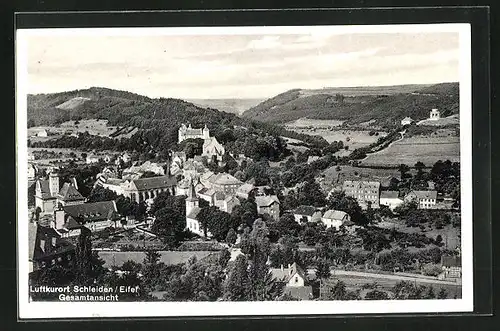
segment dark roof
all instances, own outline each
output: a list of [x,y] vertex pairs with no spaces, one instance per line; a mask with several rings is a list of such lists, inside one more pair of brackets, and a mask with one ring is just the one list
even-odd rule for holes
[[284,294],[287,294],[296,299],[303,300],[309,300],[313,298],[312,287],[313,286],[300,286],[296,287],[294,286],[285,286],[284,290],[283,291]]
[[65,223],[65,228],[69,230],[80,228],[83,226],[77,222],[71,215],[66,215],[68,216]]
[[306,279],[305,273],[303,269],[295,262],[293,264],[286,268],[272,268],[270,269],[271,273],[276,280],[285,282],[287,283],[296,273],[304,279]]
[[414,196],[418,199],[434,199],[434,201],[437,197],[437,191],[433,190],[434,191],[412,191],[407,194],[410,195],[416,195]]
[[276,195],[272,195],[270,196],[259,196],[255,197],[255,201],[258,207],[265,207],[270,206],[275,203],[278,203],[279,205],[279,200],[277,196]]
[[64,201],[74,201],[85,200],[85,199],[77,190],[72,184],[68,183],[64,183],[63,187],[62,187],[57,196]]
[[104,220],[111,219],[115,216],[117,212],[116,205],[114,201],[100,201],[102,202],[85,203],[76,205],[72,205],[64,206],[63,209],[65,212],[80,222]]
[[312,206],[310,206],[302,205],[298,207],[292,212],[295,214],[312,216],[316,211],[316,208]]
[[172,176],[166,176],[160,176],[145,178],[135,179],[132,181],[138,190],[143,190],[156,189],[170,187],[175,186],[177,182],[176,177]]
[[389,199],[397,199],[399,196],[399,192],[397,191],[381,191],[380,196],[381,200],[382,198]]
[[442,265],[446,267],[461,267],[461,258],[458,256],[443,256],[442,259]]
[[53,198],[50,193],[49,184],[49,180],[39,180],[41,191],[41,197],[44,199],[48,199]]
[[198,207],[194,207],[191,211],[186,217],[192,219],[197,219],[197,217],[199,213],[201,210],[202,209]]

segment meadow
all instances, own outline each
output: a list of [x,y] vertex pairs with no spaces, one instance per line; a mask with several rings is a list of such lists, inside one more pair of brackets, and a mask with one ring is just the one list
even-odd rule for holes
[[412,166],[418,161],[422,162],[427,166],[431,166],[439,160],[449,160],[453,162],[460,162],[460,146],[459,137],[415,137],[405,138],[392,144],[385,149],[379,152],[370,154],[360,162],[365,165],[390,165],[405,164]]

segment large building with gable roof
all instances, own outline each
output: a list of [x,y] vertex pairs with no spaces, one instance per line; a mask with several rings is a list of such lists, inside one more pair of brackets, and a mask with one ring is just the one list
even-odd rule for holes
[[60,204],[61,206],[81,204],[85,202],[85,198],[79,193],[77,183],[75,178],[71,178],[69,183],[65,183],[61,186],[60,184],[59,175],[54,171],[49,174],[49,179],[37,179],[35,186],[35,207],[40,209],[42,213],[52,213]]

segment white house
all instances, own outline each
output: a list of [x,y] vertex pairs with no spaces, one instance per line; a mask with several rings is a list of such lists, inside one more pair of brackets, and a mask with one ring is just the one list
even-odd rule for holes
[[389,207],[392,211],[393,210],[397,207],[403,203],[403,199],[399,198],[399,192],[397,191],[382,191],[380,195],[380,205],[384,205]]
[[402,120],[401,121],[401,125],[403,126],[407,125],[411,125],[414,121],[411,117],[406,117]]
[[438,109],[433,109],[430,111],[429,120],[439,120],[440,118],[440,111],[439,113]]
[[435,191],[412,191],[407,194],[404,199],[405,202],[416,201],[418,204],[418,208],[421,209],[432,209],[436,205],[437,195],[437,191],[433,190]]
[[37,133],[38,138],[39,137],[47,137],[48,135],[47,131],[45,129],[43,129],[41,130]]
[[324,214],[321,219],[321,220],[325,225],[327,228],[331,227],[335,227],[338,231],[340,227],[340,226],[346,222],[350,221],[350,216],[346,213],[342,211],[334,210],[329,210],[324,213]]
[[310,206],[301,205],[294,210],[293,211],[294,218],[296,222],[301,223],[303,219],[306,219],[308,223],[314,220],[321,220],[321,212],[317,210],[317,208]]

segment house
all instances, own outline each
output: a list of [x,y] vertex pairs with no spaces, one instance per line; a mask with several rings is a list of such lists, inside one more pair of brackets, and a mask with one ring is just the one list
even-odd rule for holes
[[115,201],[101,201],[99,202],[85,203],[77,205],[67,205],[55,211],[55,229],[64,228],[69,219],[66,215],[70,216],[80,225],[82,225],[93,232],[102,230],[108,227],[117,226],[117,222],[120,220]]
[[254,192],[255,188],[255,187],[253,184],[249,183],[245,183],[239,187],[236,192],[236,196],[237,196],[244,199],[248,199],[251,193]]
[[382,191],[380,194],[380,205],[388,206],[391,210],[393,210],[397,207],[403,203],[403,201],[399,196],[399,191]]
[[319,160],[320,157],[318,156],[309,156],[307,160],[307,164],[310,164],[315,161]]
[[44,129],[43,129],[39,131],[38,130],[37,137],[46,137],[48,136],[48,132]]
[[414,121],[411,117],[405,117],[405,118],[401,120],[401,125],[403,126],[407,125],[411,125]]
[[280,203],[278,198],[275,194],[270,196],[259,196],[255,197],[255,202],[257,206],[257,210],[258,214],[269,214],[274,220],[278,220],[279,219],[280,209]]
[[209,139],[205,139],[203,145],[202,152],[202,156],[208,157],[207,158],[209,162],[215,157],[218,161],[222,161],[222,158],[225,153],[225,149],[223,145],[219,143],[215,137],[210,137]]
[[303,219],[306,219],[308,223],[309,222],[316,220],[321,220],[321,212],[316,208],[312,206],[301,205],[294,210],[293,211],[294,218],[296,222],[301,223]]
[[39,224],[30,222],[28,225],[28,237],[29,271],[30,273],[48,267],[56,265],[71,266],[75,261],[75,246],[63,239],[61,237],[53,228],[41,226]]
[[[195,191],[195,187],[193,182],[191,182],[187,196],[185,201],[186,209],[186,228],[190,231],[200,236],[205,236],[204,230],[201,223],[198,219],[198,215],[201,210],[199,206],[199,200],[197,196]],[[210,231],[207,231],[207,236],[211,236]]]
[[449,278],[461,278],[462,274],[461,257],[459,256],[442,256],[441,258],[441,262],[443,273],[438,277],[442,279]]
[[418,208],[421,209],[431,209],[435,207],[436,206],[437,196],[437,191],[433,190],[434,191],[412,191],[407,194],[404,199],[405,203],[406,202],[414,201],[418,203]]
[[62,187],[59,191],[56,196],[57,200],[57,205],[65,206],[70,205],[76,205],[84,203],[85,199],[80,193],[77,189],[76,179],[72,177],[72,181],[69,183],[64,183]]
[[[211,205],[215,205],[215,196],[216,192],[214,189],[203,187],[200,191],[196,192],[199,198],[204,200],[208,202]],[[196,187],[195,190],[196,191]]]
[[86,163],[88,164],[92,164],[99,163],[100,159],[100,157],[96,155],[88,155],[86,158]]
[[367,209],[369,205],[374,209],[380,208],[379,207],[380,182],[372,181],[364,181],[346,180],[343,184],[342,188],[346,195],[355,198],[358,202],[362,209]]
[[155,198],[162,192],[168,191],[171,195],[175,195],[177,180],[175,177],[166,175],[164,176],[160,176],[144,178],[134,179],[123,182],[122,187],[124,196],[129,198],[133,201],[139,203],[146,200]]
[[203,129],[193,129],[191,125],[187,126],[184,124],[182,124],[179,129],[178,132],[178,143],[180,143],[185,140],[188,139],[209,139],[210,135],[209,130],[206,125]]
[[165,164],[150,162],[152,161],[147,161],[140,165],[135,165],[130,167],[123,170],[122,176],[127,178],[131,178],[135,175],[139,174],[139,177],[143,174],[147,172],[151,172],[157,175],[163,176],[166,175],[165,166]]
[[346,213],[344,211],[334,210],[327,210],[323,215],[321,219],[321,220],[325,225],[327,228],[334,227],[338,230],[339,230],[341,226],[345,223],[350,221],[350,216]]
[[219,208],[221,210],[228,213],[231,213],[234,207],[238,205],[240,205],[239,199],[234,196],[235,195],[225,195],[219,192],[215,194],[215,206]]
[[429,120],[439,120],[440,118],[440,111],[439,113],[438,109],[433,109],[430,111]]
[[294,262],[293,264],[289,264],[287,268],[284,268],[282,264],[280,268],[271,268],[270,271],[273,278],[277,281],[285,284],[283,291],[284,294],[287,294],[297,299],[302,300],[309,300],[313,298],[312,287],[305,285],[306,281],[306,275],[304,271],[298,264]]
[[[212,176],[208,179],[208,184],[207,186],[212,188],[216,191],[222,192],[228,194],[236,194],[237,190],[243,183],[239,180],[233,176],[227,173],[219,173]],[[203,179],[202,182],[203,184]]]
[[28,163],[28,171],[27,175],[28,181],[36,179],[35,178],[37,173],[38,173],[38,169],[37,169],[36,165],[32,164],[33,163]]
[[62,187],[60,185],[59,176],[56,170],[50,172],[48,179],[37,179],[35,186],[35,207],[40,209],[42,213],[52,213],[58,205],[76,204],[83,203],[85,199],[77,190],[77,184],[74,178],[71,179],[70,183],[64,183]]

